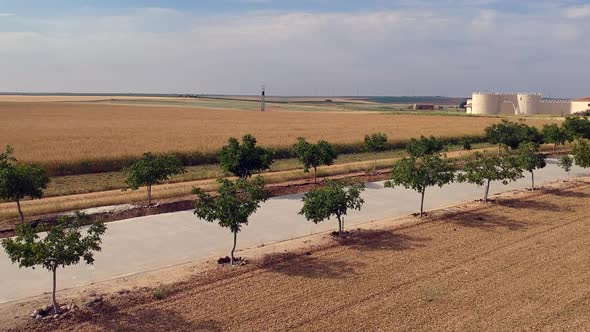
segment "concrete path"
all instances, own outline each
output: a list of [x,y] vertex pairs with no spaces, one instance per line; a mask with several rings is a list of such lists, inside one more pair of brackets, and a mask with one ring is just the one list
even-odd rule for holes
[[[58,287],[62,289],[192,261],[201,258],[217,255],[228,255],[231,247],[232,235],[228,230],[197,219],[191,211],[186,211],[124,220],[110,223],[103,242],[103,251],[97,254],[94,266],[81,265],[58,270]],[[335,229],[337,223],[331,220],[317,225],[307,221],[297,213],[302,207],[301,194],[272,198],[262,206],[238,236],[238,248],[242,249]],[[405,189],[385,189],[382,183],[368,183],[363,196],[366,202],[361,212],[355,211],[348,216],[345,222],[346,227],[375,220],[406,215],[419,211],[419,194]],[[38,295],[51,289],[51,274],[43,269],[20,269],[9,261],[3,250],[0,254],[0,303]],[[456,183],[443,188],[433,188],[426,191],[425,209],[430,209],[468,200],[478,199],[483,195],[483,189],[473,185]],[[565,178],[565,173],[556,166],[556,160],[548,160],[548,167],[535,173],[538,185]],[[492,184],[491,194],[514,189],[520,189],[530,186],[529,174],[523,180],[504,186],[499,183]],[[590,175],[590,171],[574,168],[572,176]]]

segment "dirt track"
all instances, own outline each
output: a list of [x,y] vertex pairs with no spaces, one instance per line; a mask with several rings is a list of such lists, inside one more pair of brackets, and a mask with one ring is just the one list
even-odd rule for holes
[[424,222],[414,222],[402,227],[370,227],[357,231],[340,245],[327,238],[322,248],[309,249],[309,255],[290,253],[269,256],[245,267],[219,268],[172,287],[163,300],[154,300],[152,290],[144,289],[131,294],[110,298],[88,315],[63,322],[58,327],[29,321],[17,329],[54,328],[84,330],[206,330],[213,331],[230,330],[253,331],[284,330],[348,331],[369,330],[467,330],[471,331],[484,330],[590,330],[590,184],[585,183],[566,190],[546,189],[542,192],[518,194],[520,199],[505,197],[488,206],[475,203],[441,212]]

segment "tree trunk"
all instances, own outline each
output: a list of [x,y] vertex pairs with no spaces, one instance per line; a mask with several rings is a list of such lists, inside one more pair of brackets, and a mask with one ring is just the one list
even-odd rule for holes
[[340,215],[337,215],[338,225],[338,236],[341,237],[342,237],[343,227],[343,220]]
[[148,196],[148,206],[151,206],[151,192],[152,186],[150,185],[147,186]]
[[317,184],[317,167],[314,167],[314,184]]
[[374,163],[373,168],[373,175],[376,175],[376,167],[377,155],[375,155]]
[[18,198],[16,201],[19,214],[21,220],[21,224],[23,224],[25,222],[24,215],[21,208],[20,201]]
[[487,203],[488,202],[488,198],[490,185],[490,180],[488,180],[486,186],[484,196],[484,203]]
[[424,199],[425,195],[425,189],[424,189],[421,194],[421,201],[420,214],[420,218],[424,217],[423,216]]
[[56,272],[57,266],[54,265],[52,268],[53,277],[53,281],[52,300],[55,313],[55,314],[59,314],[60,313],[60,309],[58,304],[56,300]]
[[532,185],[532,191],[536,190],[535,189],[534,171],[530,171],[531,175]]
[[236,247],[237,239],[237,232],[233,232],[234,237],[233,240],[233,246],[231,252],[230,261],[230,265],[234,265],[235,258],[234,255]]
[[554,147],[553,151],[555,152],[557,149],[557,143],[558,142],[554,143]]

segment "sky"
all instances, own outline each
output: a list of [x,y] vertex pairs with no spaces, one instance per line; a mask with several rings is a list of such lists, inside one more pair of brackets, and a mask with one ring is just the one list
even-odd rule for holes
[[177,0],[0,0],[0,92],[41,92],[257,94],[264,83],[269,95],[389,95],[425,95],[468,96],[474,91],[507,92],[539,92],[551,97],[578,97],[590,95],[590,48],[587,37],[590,33],[590,0],[235,0],[186,1]]

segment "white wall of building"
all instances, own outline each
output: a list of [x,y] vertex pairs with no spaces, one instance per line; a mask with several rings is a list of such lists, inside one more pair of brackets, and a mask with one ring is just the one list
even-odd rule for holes
[[589,100],[584,100],[580,101],[574,100],[571,105],[571,113],[586,112],[584,111],[590,110],[590,98],[586,98]]
[[572,103],[568,100],[543,100],[540,104],[540,114],[550,115],[565,116],[571,113],[571,107]]
[[496,94],[474,93],[472,97],[472,114],[487,115],[492,115],[500,113],[499,104],[499,96]]
[[541,94],[518,94],[517,96],[519,111],[520,115],[532,115],[541,114],[540,104],[541,100]]
[[[474,93],[471,104],[471,114],[490,115],[504,114],[505,115],[554,115],[563,116],[569,114],[573,111],[571,100],[559,99],[542,99],[541,94],[519,93]],[[585,102],[587,107],[590,102]]]

